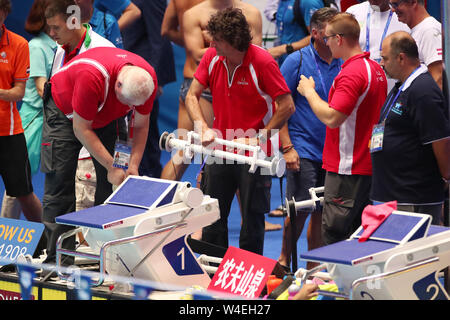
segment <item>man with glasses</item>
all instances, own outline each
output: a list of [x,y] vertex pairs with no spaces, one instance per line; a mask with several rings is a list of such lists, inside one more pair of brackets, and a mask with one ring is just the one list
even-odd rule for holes
[[[297,86],[301,75],[312,76],[318,85],[318,93],[322,99],[327,100],[329,91],[334,79],[340,71],[342,60],[333,58],[331,52],[323,40],[326,23],[339,12],[335,9],[324,7],[314,12],[311,18],[311,41],[310,45],[288,56],[281,67],[282,74],[288,86],[292,93],[296,108],[295,112],[289,119],[287,124],[280,132],[283,154],[287,166],[286,177],[287,184],[286,189],[286,197],[291,200],[294,196],[296,201],[302,201],[310,198],[309,191],[310,187],[322,187],[324,183],[325,172],[322,167],[322,151],[324,146],[326,127],[314,114],[305,98],[296,91]],[[321,246],[321,219],[322,213],[320,209],[313,211],[305,209],[298,212],[295,219],[296,224],[295,233],[296,241],[301,234],[305,221],[311,212],[307,235],[308,249],[311,250]],[[284,224],[282,247],[278,262],[282,265],[287,267],[290,261],[292,234],[290,217],[287,217]],[[308,262],[307,269],[313,268],[313,264]]]
[[399,21],[407,24],[410,29],[411,27],[411,35],[417,43],[420,61],[428,67],[428,70],[442,91],[442,75],[443,71],[442,54],[442,27],[440,22],[433,17],[429,15],[424,5],[424,0],[391,0],[390,2],[391,10],[397,14]]
[[[373,60],[369,59],[369,52],[363,52],[359,44],[360,30],[358,22],[353,15],[346,13],[339,13],[327,23],[324,38],[334,58],[340,58],[344,61],[342,69],[335,79],[329,93],[328,102],[322,100],[316,90],[316,83],[312,77],[308,78],[302,75],[297,89],[307,100],[316,116],[327,126],[323,156],[323,167],[326,171],[324,202],[322,217],[322,239],[325,244],[329,244],[346,239],[352,234],[361,223],[361,214],[364,208],[370,202],[369,197],[372,169],[370,155],[368,147],[373,125],[377,122],[380,110],[386,98],[387,84],[385,75],[379,64]],[[321,87],[317,83],[317,90]]]
[[[350,7],[346,12],[353,14],[359,23],[361,28],[359,42],[363,51],[370,52],[370,58],[378,62],[378,64],[381,60],[381,50],[382,42],[388,35],[398,31],[404,31],[410,33],[409,27],[405,24],[399,21],[396,13],[391,10],[389,4],[389,0],[369,0]],[[395,84],[395,79],[388,79],[388,92]]]

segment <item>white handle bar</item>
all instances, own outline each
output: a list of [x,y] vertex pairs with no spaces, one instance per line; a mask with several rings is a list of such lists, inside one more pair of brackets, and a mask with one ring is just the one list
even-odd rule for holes
[[[271,175],[275,175],[279,177],[283,176],[286,168],[286,164],[284,158],[274,158],[270,161],[262,159],[260,157],[262,153],[259,146],[253,146],[241,143],[217,138],[213,141],[217,144],[229,147],[244,150],[252,151],[252,156],[247,156],[230,152],[214,149],[210,149],[200,144],[191,143],[191,139],[185,140],[181,139],[177,139],[173,133],[164,132],[161,136],[159,143],[160,149],[170,152],[174,149],[183,151],[188,158],[192,158],[193,153],[212,156],[217,158],[234,161],[250,165],[250,172],[255,172],[258,167],[266,168],[269,169]],[[189,132],[187,137],[191,137],[198,141],[200,136],[194,132]]]

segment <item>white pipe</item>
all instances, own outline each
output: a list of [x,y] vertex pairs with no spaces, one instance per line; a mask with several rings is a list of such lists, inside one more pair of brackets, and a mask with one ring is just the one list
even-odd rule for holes
[[[236,162],[250,165],[250,172],[255,172],[257,166],[268,169],[272,175],[283,176],[285,171],[286,165],[284,158],[274,158],[270,161],[258,158],[260,152],[260,147],[248,145],[232,141],[225,140],[217,138],[214,141],[216,144],[243,150],[247,150],[252,152],[253,156],[247,156],[226,151],[207,148],[200,144],[192,143],[189,141],[180,139],[176,139],[174,134],[169,134],[165,132],[161,135],[160,142],[160,148],[169,152],[173,149],[182,150],[187,157],[192,158],[193,153],[201,154],[227,160],[236,161]],[[188,137],[190,136],[198,141],[200,136],[194,132],[189,132]]]

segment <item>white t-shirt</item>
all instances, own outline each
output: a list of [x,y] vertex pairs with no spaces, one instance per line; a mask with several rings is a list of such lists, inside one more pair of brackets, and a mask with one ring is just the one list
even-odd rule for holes
[[[370,58],[379,62],[381,58],[381,49],[382,37],[390,15],[391,9],[384,12],[380,12],[378,7],[369,5],[371,4],[367,1],[362,3],[354,5],[348,8],[347,12],[354,15],[360,26],[360,46],[363,51],[367,51],[367,30],[369,30],[369,44]],[[393,12],[385,37],[397,31],[404,31],[410,33],[410,28],[405,24],[398,21],[397,14]],[[367,27],[368,15],[370,12],[370,24],[368,29]]]
[[[354,5],[348,8],[346,12],[353,14],[360,25],[360,38],[359,40],[362,51],[367,51],[367,38],[369,38],[369,46],[370,58],[379,62],[381,61],[381,46],[382,42],[388,35],[398,31],[404,31],[410,33],[410,29],[406,24],[399,21],[396,13],[390,10],[380,12],[379,7],[370,5],[368,1]],[[390,92],[397,80],[387,77],[387,92]],[[391,12],[392,12],[392,16],[384,38],[383,36]],[[367,23],[369,14],[370,12],[370,21],[369,28],[367,28]],[[369,37],[367,37],[367,30],[369,30]]]
[[411,35],[415,40],[417,44],[419,51],[419,57],[421,62],[428,66],[432,63],[438,61],[442,61],[443,57],[442,44],[442,28],[441,23],[431,16],[426,18],[420,23],[411,29]]

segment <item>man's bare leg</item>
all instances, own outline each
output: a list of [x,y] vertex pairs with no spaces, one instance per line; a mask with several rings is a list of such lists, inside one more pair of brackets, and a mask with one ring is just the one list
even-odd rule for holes
[[20,197],[16,197],[20,203],[23,212],[27,220],[35,222],[42,222],[42,205],[40,201],[33,191],[32,193],[31,193],[25,196]]
[[[310,219],[308,227],[307,233],[308,251],[322,246],[321,230],[322,216],[321,211],[315,211],[310,214]],[[285,227],[283,231],[283,236],[282,247],[280,255],[277,261],[282,265],[287,266],[291,263],[292,245],[292,240],[291,223],[289,217],[285,219]],[[309,215],[305,213],[299,212],[296,216],[296,227],[295,238],[297,241],[301,234],[304,227],[304,224],[308,216]],[[308,270],[318,265],[317,263],[307,261],[307,266],[306,266]],[[297,270],[291,270],[294,272]]]

